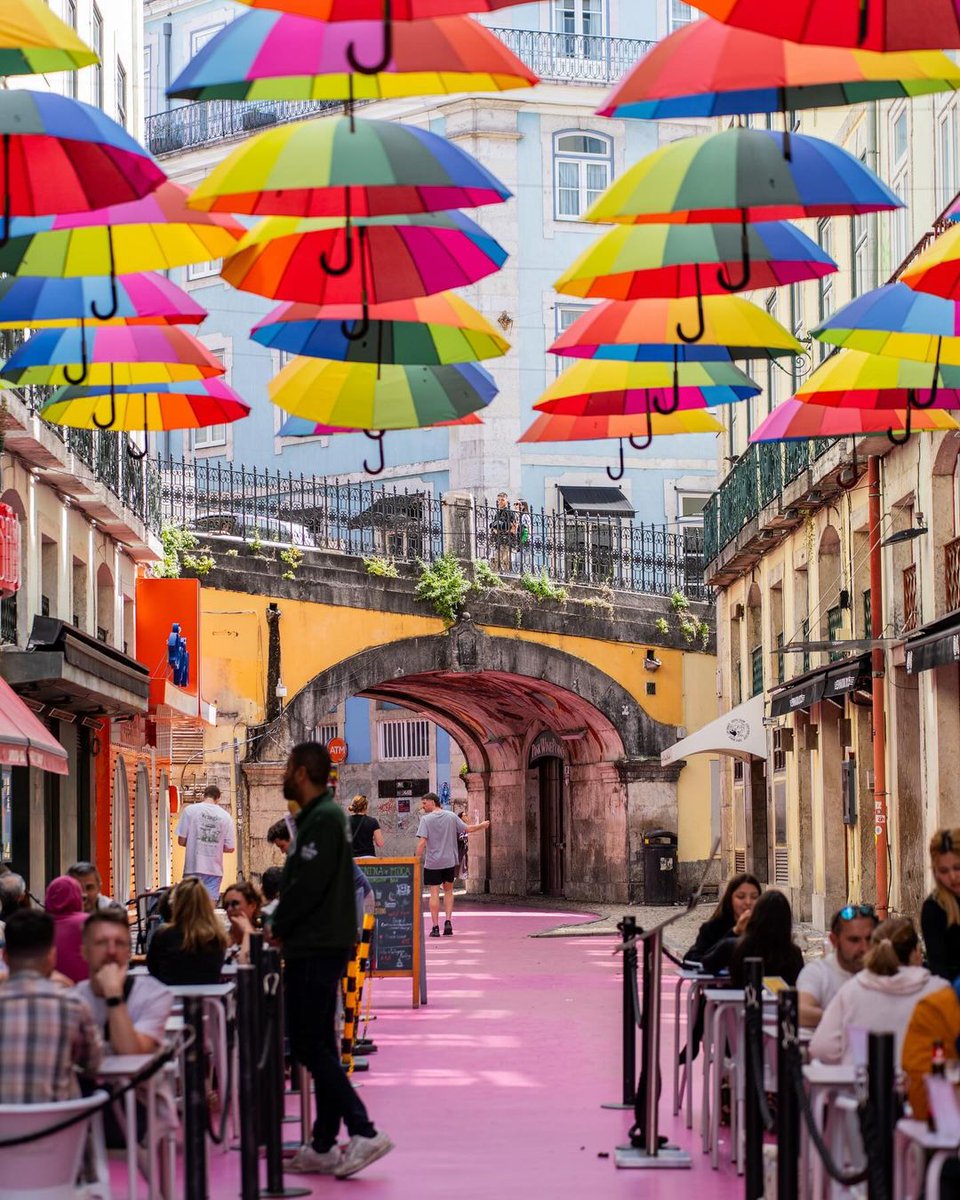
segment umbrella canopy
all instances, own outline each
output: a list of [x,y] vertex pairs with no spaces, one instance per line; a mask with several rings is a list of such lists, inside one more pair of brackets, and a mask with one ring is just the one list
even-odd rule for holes
[[960,68],[940,51],[885,54],[853,49],[803,45],[706,19],[692,22],[662,40],[622,79],[598,111],[600,115],[619,118],[670,119],[788,111],[846,105],[885,98],[908,97],[953,90],[960,88]]
[[175,326],[105,326],[92,329],[73,328],[40,330],[18,349],[4,365],[2,378],[10,383],[55,385],[153,383],[221,376],[225,373],[223,365],[195,336]]
[[652,298],[629,301],[606,301],[589,309],[555,340],[549,350],[554,354],[578,358],[630,361],[649,361],[658,347],[664,351],[662,357],[671,358],[676,347],[684,342],[684,330],[695,328],[699,319],[704,329],[695,349],[725,348],[731,358],[769,358],[803,353],[803,345],[765,310],[737,296],[710,296],[700,300]]
[[[644,297],[675,297],[722,294],[729,290],[720,283],[720,272],[729,281],[742,259],[741,232],[731,224],[706,224],[619,226],[609,230],[575,260],[554,285],[559,292],[584,298],[637,299]],[[836,273],[837,265],[816,243],[789,223],[775,221],[755,224],[747,227],[747,246],[751,263],[750,288],[775,287]]]
[[40,415],[48,422],[78,428],[109,428],[115,430],[153,432],[204,427],[234,422],[247,416],[251,408],[223,380],[213,378],[192,382],[180,382],[165,386],[145,385],[138,386],[62,387],[42,407]]
[[868,434],[908,434],[913,430],[950,430],[960,428],[960,424],[947,412],[936,410],[917,411],[904,405],[897,409],[873,410],[854,408],[829,408],[791,398],[781,403],[763,420],[750,437],[751,442],[790,440],[807,440],[811,438],[852,436]]
[[490,403],[498,391],[491,375],[476,364],[445,366],[415,366],[348,363],[312,358],[295,358],[267,385],[271,400],[289,414],[336,426],[375,430],[398,429],[427,426],[478,411]]
[[861,409],[923,407],[951,408],[956,406],[951,402],[950,393],[960,389],[960,366],[947,366],[874,355],[857,350],[847,349],[828,357],[797,389],[796,399],[828,407],[857,407]]
[[910,262],[900,275],[900,280],[914,289],[952,300],[960,300],[960,225],[953,225],[937,238],[929,247]]
[[355,325],[363,316],[362,305],[317,306],[294,303],[282,304],[252,328],[251,338],[263,345],[298,355],[361,362],[437,365],[499,357],[509,350],[509,343],[475,308],[451,292],[368,307],[369,330],[356,341],[346,334],[343,323]]
[[832,314],[811,332],[822,342],[884,356],[960,366],[960,304],[928,293],[916,291],[899,281],[865,293]]
[[[384,0],[239,0],[251,7],[294,13],[324,21],[338,22],[364,20],[382,20],[385,12]],[[529,0],[391,0],[389,9],[392,21],[396,22],[471,13],[490,12],[529,2]]]
[[586,417],[545,414],[538,416],[517,441],[522,443],[559,442],[621,438],[640,438],[647,439],[651,436],[717,432],[723,432],[723,426],[706,410],[677,412],[666,416],[655,413],[648,415]]
[[207,211],[313,217],[382,215],[436,211],[504,202],[511,193],[477,161],[453,143],[430,131],[394,122],[338,116],[283,125],[245,141],[210,172],[189,198],[192,207]]
[[381,20],[330,23],[278,12],[259,11],[247,13],[225,26],[201,49],[167,91],[169,97],[197,100],[220,98],[248,100],[265,99],[318,99],[363,100],[461,92],[494,92],[533,86],[538,78],[493,34],[467,16],[400,23],[393,34],[390,59],[381,70],[371,75],[352,64],[350,50],[364,62],[376,58],[384,41]]
[[693,0],[695,7],[726,23],[793,41],[828,46],[846,46],[886,52],[925,49],[951,49],[960,47],[960,15],[954,0],[927,0],[920,6],[909,0],[788,0],[772,5],[765,0]]
[[[24,276],[0,279],[0,328],[42,328],[50,326],[67,326],[82,323],[94,303],[104,312],[109,308],[111,289],[109,277],[87,276],[64,279]],[[139,273],[120,276],[117,280],[118,306],[113,320],[119,324],[200,324],[208,313],[185,291],[160,274]]]
[[752,379],[732,363],[688,363],[684,364],[578,361],[558,376],[534,404],[535,410],[566,415],[611,415],[654,412],[666,415],[673,411],[731,403],[758,394],[761,389]]
[[[334,426],[319,424],[300,417],[288,417],[281,426],[277,434],[278,437],[308,437],[367,432],[366,430],[342,426]],[[428,429],[483,425],[482,418],[476,413],[470,413],[460,418],[444,421],[437,421],[433,425],[424,427],[414,426],[416,428]]]
[[732,128],[716,134],[679,139],[651,153],[618,178],[584,215],[587,221],[626,223],[745,222],[786,219],[807,216],[852,215],[903,207],[902,201],[853,155],[826,140],[798,135],[790,137],[790,158],[784,156],[781,135],[773,131]]
[[97,54],[80,39],[74,30],[52,13],[43,0],[5,0],[0,16],[0,76],[71,71],[99,62]]
[[351,304],[389,302],[465,286],[499,270],[508,256],[501,246],[470,219],[459,212],[414,214],[384,218],[357,218],[352,221],[318,218],[272,218],[260,223],[244,237],[223,267],[222,276],[235,287],[273,298],[327,304]]
[[9,217],[83,211],[140,198],[155,189],[166,177],[160,166],[124,129],[97,108],[57,94],[13,89],[0,90],[0,176],[3,192],[0,208],[0,244],[10,236]]

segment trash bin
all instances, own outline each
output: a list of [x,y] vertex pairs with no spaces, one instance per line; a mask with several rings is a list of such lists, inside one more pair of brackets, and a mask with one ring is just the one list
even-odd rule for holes
[[647,905],[673,905],[677,897],[677,835],[669,830],[656,829],[643,834],[643,903]]

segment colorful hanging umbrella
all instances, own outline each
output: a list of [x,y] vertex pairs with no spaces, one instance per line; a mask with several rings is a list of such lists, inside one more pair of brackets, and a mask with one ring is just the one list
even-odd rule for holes
[[343,328],[363,320],[361,305],[316,306],[296,303],[282,304],[252,328],[251,339],[269,347],[299,355],[360,362],[437,365],[473,361],[502,356],[510,345],[477,310],[452,292],[369,307],[370,328],[364,336],[354,341]]
[[960,68],[940,51],[882,54],[862,50],[804,45],[707,20],[693,21],[657,43],[618,84],[598,111],[600,115],[619,118],[668,119],[795,111],[956,90],[960,85]]
[[175,326],[111,326],[92,329],[72,328],[50,328],[39,331],[19,347],[3,367],[2,378],[9,383],[55,385],[157,383],[224,375],[224,366],[195,336]]
[[[278,437],[303,437],[330,436],[339,434],[364,433],[370,436],[370,431],[356,428],[318,424],[300,417],[288,417],[281,426],[277,434]],[[445,421],[438,421],[429,426],[413,426],[424,431],[432,429],[483,425],[482,418],[476,413],[469,413],[462,417]]]
[[267,11],[249,12],[225,26],[198,53],[166,92],[169,97],[193,100],[223,99],[309,99],[364,100],[463,92],[494,92],[533,86],[538,78],[492,33],[468,17],[401,23],[395,30],[390,62],[374,75],[355,69],[347,56],[351,46],[365,61],[379,54],[383,35],[380,21],[325,23],[312,18]]
[[348,363],[312,358],[295,358],[267,385],[271,400],[288,413],[325,424],[374,430],[398,429],[425,426],[478,411],[490,403],[498,391],[492,377],[481,366],[470,364],[447,366],[413,366]]
[[470,284],[500,269],[507,256],[501,246],[470,219],[459,212],[414,214],[387,218],[356,218],[351,223],[335,219],[271,218],[260,223],[247,234],[224,265],[221,275],[236,288],[274,298],[326,304],[359,304],[363,306],[361,328],[365,333],[367,305],[421,296]]
[[671,359],[678,344],[684,341],[684,330],[700,322],[704,330],[695,347],[681,346],[688,353],[693,352],[695,362],[700,351],[714,351],[723,347],[728,357],[741,359],[772,358],[803,353],[803,345],[765,310],[737,296],[711,296],[698,300],[694,298],[678,299],[653,298],[630,301],[605,301],[584,312],[549,348],[553,354],[575,358],[629,362],[652,361],[658,351],[661,359]]
[[[576,259],[555,284],[557,292],[585,298],[634,299],[653,296],[674,297],[721,294],[729,290],[720,283],[720,276],[729,281],[742,258],[741,232],[731,224],[617,226],[607,232]],[[787,222],[764,222],[748,226],[747,235],[751,267],[750,288],[776,287],[826,276],[838,270],[835,262],[811,239]]]
[[949,300],[960,300],[960,225],[952,225],[925,250],[910,262],[900,275],[900,280],[918,291],[930,293]]
[[[24,276],[0,279],[0,328],[42,328],[50,326],[69,326],[82,323],[94,303],[104,312],[109,308],[111,289],[109,277],[88,276],[65,279]],[[119,324],[200,324],[208,313],[186,292],[160,274],[150,272],[124,275],[117,278],[118,307],[113,320]]]
[[150,384],[130,386],[61,387],[43,406],[40,416],[49,422],[70,427],[91,429],[95,427],[127,431],[156,432],[180,429],[204,428],[211,425],[231,423],[247,416],[251,407],[221,379],[211,378],[165,385]]
[[0,91],[0,176],[3,192],[0,208],[0,246],[10,238],[10,217],[82,211],[140,198],[152,191],[166,178],[158,163],[121,127],[98,108],[55,94],[12,89]]
[[74,70],[100,62],[97,54],[80,39],[74,30],[52,13],[43,0],[5,0],[0,14],[0,76],[39,74]]
[[393,122],[339,116],[281,125],[244,142],[209,173],[189,198],[192,207],[207,211],[312,217],[389,215],[473,207],[505,201],[511,193],[468,153],[431,131]]
[[874,410],[854,408],[829,408],[791,398],[781,403],[763,420],[750,437],[750,442],[793,440],[879,434],[901,443],[914,431],[954,430],[960,425],[949,413],[939,410],[918,411],[905,405],[898,409]]
[[954,0],[925,0],[922,5],[910,0],[787,0],[774,4],[761,0],[693,0],[695,7],[726,23],[777,37],[820,46],[844,46],[884,52],[912,50],[960,48],[960,13]]
[[929,363],[875,355],[852,349],[846,349],[828,357],[797,389],[796,396],[798,400],[826,407],[855,407],[865,409],[905,409],[909,406],[920,408],[934,407],[949,408],[955,407],[949,394],[960,389],[960,366],[933,365]]
[[901,282],[894,282],[861,295],[828,317],[811,332],[814,337],[825,343],[884,356],[960,366],[960,304],[928,293],[916,291]]

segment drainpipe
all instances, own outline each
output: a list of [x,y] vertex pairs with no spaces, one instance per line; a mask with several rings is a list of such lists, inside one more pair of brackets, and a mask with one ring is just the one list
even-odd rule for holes
[[[173,24],[168,21],[163,23],[162,30],[164,41],[164,75],[165,83],[164,92],[166,96],[172,82],[172,38]],[[166,106],[169,111],[172,105],[172,101],[167,95],[166,100]]]
[[[888,862],[888,826],[886,768],[886,734],[884,680],[885,668],[883,647],[875,647],[872,651],[872,702],[874,801],[876,868],[876,907],[881,920],[887,916],[889,893]],[[871,639],[880,639],[883,634],[883,589],[882,576],[880,456],[870,455],[868,459],[868,514],[870,550]]]

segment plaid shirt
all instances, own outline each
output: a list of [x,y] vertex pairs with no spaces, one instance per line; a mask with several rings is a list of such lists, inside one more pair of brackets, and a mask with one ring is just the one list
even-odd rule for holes
[[24,970],[14,974],[0,988],[0,1104],[46,1103],[75,1098],[79,1095],[75,1068],[89,1074],[100,1064],[103,1051],[101,1036],[92,1016],[79,998],[34,971]]

